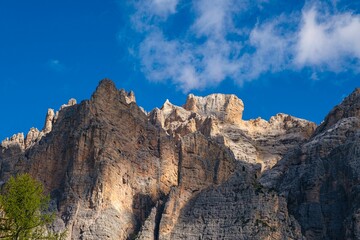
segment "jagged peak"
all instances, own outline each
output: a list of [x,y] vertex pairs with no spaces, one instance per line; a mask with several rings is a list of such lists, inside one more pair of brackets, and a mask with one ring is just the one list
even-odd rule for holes
[[95,91],[92,95],[91,100],[96,102],[97,101],[101,101],[99,102],[106,101],[110,101],[117,100],[123,103],[128,104],[132,103],[132,102],[136,103],[136,100],[135,95],[133,91],[128,92],[123,89],[118,90],[115,84],[112,80],[106,78],[102,80],[101,80],[98,85]]
[[188,94],[186,102],[183,107],[188,110],[195,111],[205,111],[206,108],[210,108],[214,110],[221,110],[221,109],[226,107],[229,102],[229,101],[233,100],[238,102],[240,106],[244,107],[243,101],[233,94],[227,94],[215,93],[205,96],[196,96],[193,94]]
[[339,121],[345,118],[356,117],[356,118],[360,118],[360,88],[355,88],[353,92],[348,96],[338,105],[333,108],[325,118],[324,120],[315,132],[315,135],[320,133],[329,129]]
[[24,133],[18,133],[9,138],[7,138],[1,142],[1,146],[5,148],[8,148],[17,145],[22,151],[31,147],[45,135],[44,131],[40,131],[36,128],[32,127],[28,132],[25,138]]
[[42,130],[44,133],[48,133],[51,132],[53,123],[55,118],[55,114],[54,109],[49,108],[47,112],[47,114],[45,120],[44,126]]
[[162,109],[170,107],[171,107],[175,106],[168,100],[170,99],[166,99],[166,100],[161,108]]
[[9,138],[4,139],[1,143],[1,146],[5,148],[8,148],[15,145],[19,146],[22,150],[24,147],[24,142],[25,140],[24,133],[19,133],[15,134]]
[[5,148],[7,148],[15,144],[19,146],[23,150],[30,148],[44,136],[52,131],[53,124],[56,122],[59,112],[63,109],[77,104],[77,103],[76,99],[72,98],[70,98],[67,104],[63,104],[57,112],[55,113],[54,109],[50,108],[48,108],[45,119],[44,125],[41,131],[34,127],[31,127],[25,137],[23,132],[15,134],[11,137],[3,140],[0,145]]
[[39,129],[33,127],[33,128],[30,129],[26,136],[25,141],[24,149],[30,148],[31,147],[44,136],[44,135],[49,132],[41,131],[37,130]]
[[168,100],[170,99],[166,99],[166,100],[160,109],[164,115],[167,115],[171,113],[175,108],[179,108],[179,107],[173,104]]
[[115,90],[117,89],[115,84],[111,79],[105,78],[103,79],[102,79],[99,83],[95,92],[98,91],[98,90],[103,88],[108,89],[115,89]]
[[101,80],[98,85],[95,91],[92,95],[91,100],[94,101],[98,100],[99,99],[108,99],[113,98],[113,97],[118,95],[118,91],[116,87],[114,82],[109,79],[105,78],[106,79]]
[[132,102],[136,102],[135,93],[131,90],[132,91],[128,92],[127,96],[131,103]]
[[219,120],[237,124],[241,122],[242,118],[242,114],[244,109],[243,101],[233,94],[223,94],[215,93],[204,97],[199,97],[192,94],[188,95],[185,105],[183,105],[183,108],[189,111],[195,112],[201,115],[206,116],[216,116]]
[[279,113],[269,118],[271,119],[268,121],[259,117],[255,119],[245,120],[242,123],[242,124],[241,128],[246,129],[250,131],[256,132],[260,131],[260,132],[265,130],[268,131],[276,131],[280,130],[283,131],[287,131],[293,129],[304,128],[308,129],[311,134],[313,133],[316,127],[316,124],[310,121],[292,116],[287,114],[281,113]]
[[67,107],[72,106],[77,104],[77,103],[76,99],[72,98],[69,99],[67,104],[63,104],[60,108],[60,110],[61,110]]
[[359,103],[360,101],[360,88],[355,88],[351,94],[344,99],[340,105],[352,105],[356,103]]
[[269,122],[271,124],[281,121],[282,122],[286,122],[290,121],[295,122],[311,122],[309,121],[301,118],[295,117],[291,115],[283,113],[278,113],[274,116],[270,117]]
[[218,93],[214,93],[204,96],[197,96],[191,93],[189,95],[188,93],[187,99],[195,98],[200,99],[214,98],[218,97],[235,98],[239,98],[234,94],[230,94]]
[[289,118],[293,118],[293,117],[287,114],[283,113],[278,113],[275,115],[270,117],[269,122],[269,123],[274,122],[280,119],[283,120],[288,120]]
[[120,98],[121,100],[127,102],[125,103],[129,104],[133,102],[136,103],[136,100],[134,92],[132,91],[127,92],[125,89],[121,89],[119,90],[120,94]]
[[177,106],[173,104],[167,99],[166,100],[160,110],[164,117],[166,118],[170,116],[171,115],[175,115],[179,117],[184,120],[188,118],[191,114],[191,112],[187,110],[182,107]]

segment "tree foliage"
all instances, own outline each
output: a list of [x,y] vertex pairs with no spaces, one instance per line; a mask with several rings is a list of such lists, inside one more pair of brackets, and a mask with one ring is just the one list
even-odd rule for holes
[[3,193],[0,197],[1,216],[0,223],[0,239],[12,239],[16,240],[21,239],[58,239],[59,235],[49,234],[47,231],[45,226],[53,221],[55,216],[53,213],[49,213],[48,209],[50,198],[49,196],[44,194],[43,185],[34,179],[28,174],[21,174],[15,177],[11,177],[5,185]]

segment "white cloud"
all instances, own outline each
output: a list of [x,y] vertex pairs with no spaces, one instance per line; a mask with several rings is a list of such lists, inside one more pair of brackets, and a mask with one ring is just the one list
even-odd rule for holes
[[[215,86],[227,78],[235,79],[238,84],[257,78],[265,72],[279,70],[284,64],[288,47],[288,39],[282,39],[276,28],[280,21],[272,22],[256,26],[244,40],[240,41],[236,40],[244,35],[248,30],[235,27],[234,18],[249,6],[245,1],[240,5],[233,1],[201,0],[194,2],[193,9],[195,14],[194,23],[188,28],[187,36],[197,39],[201,39],[200,43],[187,38],[167,40],[160,28],[152,28],[150,33],[140,45],[140,56],[144,72],[150,81],[171,81],[185,92],[195,89],[201,89],[210,86]],[[255,48],[254,53],[241,53],[245,45]]]
[[349,12],[332,14],[317,11],[316,6],[304,7],[302,12],[280,15],[264,21],[258,21],[254,27],[237,20],[251,8],[263,9],[264,0],[250,1],[220,0],[205,0],[191,1],[191,12],[193,16],[193,20],[180,37],[168,36],[162,27],[171,14],[177,14],[177,8],[181,9],[178,0],[153,0],[151,1],[140,1],[141,5],[133,18],[135,22],[135,29],[144,34],[144,38],[139,47],[139,56],[143,71],[149,80],[158,82],[170,81],[183,91],[187,92],[193,89],[201,89],[211,86],[215,86],[230,77],[240,85],[247,81],[253,80],[268,72],[272,73],[287,70],[298,70],[309,66],[316,72],[312,75],[318,80],[317,67],[321,73],[325,68],[332,71],[343,71],[349,60],[360,60],[360,17]]
[[254,52],[251,54],[243,54],[242,61],[248,65],[244,69],[241,78],[244,78],[248,80],[252,80],[258,78],[262,74],[266,72],[277,72],[289,66],[291,57],[291,50],[294,40],[292,34],[282,32],[279,26],[285,19],[281,18],[255,27],[251,32],[249,38],[249,45],[254,48]]
[[193,8],[195,15],[195,20],[188,30],[186,35],[190,38],[195,38],[201,42],[195,42],[187,38],[179,39],[167,40],[161,30],[157,27],[152,26],[151,32],[140,45],[140,56],[144,72],[149,79],[153,81],[159,81],[170,80],[185,92],[195,89],[200,89],[208,86],[212,86],[219,83],[229,76],[234,76],[240,67],[239,54],[242,43],[237,41],[233,41],[226,39],[229,33],[236,34],[232,18],[234,13],[233,1],[202,0],[194,2]]
[[178,0],[152,0],[151,3],[152,11],[158,15],[166,16],[169,14],[174,14],[176,11],[176,7],[178,3]]
[[192,89],[197,89],[202,87],[202,84],[199,78],[196,74],[196,69],[193,67],[197,65],[195,62],[196,60],[188,48],[177,41],[172,41],[166,40],[161,32],[153,32],[141,43],[140,50],[140,55],[141,57],[143,70],[150,80],[159,82],[169,80],[173,81],[180,88],[184,91],[188,91]]
[[179,2],[179,0],[140,0],[133,3],[134,9],[137,9],[132,17],[131,16],[133,27],[139,31],[149,31],[154,27],[161,22],[166,21],[169,16],[176,13],[176,9]]
[[234,30],[233,22],[232,18],[236,11],[240,11],[240,7],[238,3],[232,0],[219,1],[217,0],[200,0],[194,2],[194,7],[196,14],[196,18],[193,25],[191,30],[199,37],[204,36],[210,36],[219,38],[223,38],[228,33]]
[[322,13],[314,6],[307,10],[303,11],[301,28],[298,34],[298,42],[296,48],[296,57],[295,62],[299,67],[307,66],[324,67],[334,71],[343,71],[343,65],[349,60],[360,60],[360,17],[349,12],[345,13],[333,14]]

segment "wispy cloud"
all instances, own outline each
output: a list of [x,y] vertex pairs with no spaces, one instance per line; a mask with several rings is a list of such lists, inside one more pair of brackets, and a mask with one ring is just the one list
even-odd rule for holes
[[301,28],[298,34],[298,41],[296,47],[296,64],[303,66],[313,66],[324,67],[334,71],[342,71],[347,61],[358,60],[360,59],[360,16],[352,14],[351,12],[332,14],[320,12],[316,6],[312,6],[311,8],[303,11]]
[[252,47],[253,49],[252,53],[244,53],[241,57],[241,61],[245,64],[239,77],[242,79],[252,80],[257,78],[262,74],[268,72],[277,72],[289,67],[291,65],[292,47],[295,40],[293,35],[285,31],[280,27],[285,21],[283,16],[277,19],[263,24],[259,24],[250,32],[248,45]]
[[233,32],[235,29],[233,19],[232,19],[235,14],[240,12],[244,7],[244,3],[239,3],[236,1],[230,0],[226,1],[206,0],[200,0],[194,2],[193,7],[196,14],[194,23],[191,27],[191,32],[198,37],[211,37],[221,39],[225,38],[229,32]]
[[323,10],[319,11],[317,5],[306,5],[304,9],[263,20],[258,20],[253,26],[238,20],[251,9],[263,9],[264,0],[253,1],[213,0],[200,0],[191,2],[190,11],[193,16],[191,23],[187,26],[184,34],[175,37],[167,32],[169,28],[164,28],[169,18],[179,13],[183,3],[176,0],[137,1],[137,9],[132,18],[134,29],[144,36],[140,43],[138,55],[141,63],[142,70],[150,81],[170,81],[183,91],[187,92],[193,89],[202,89],[209,86],[215,86],[229,77],[239,84],[259,78],[262,74],[287,70],[297,70],[310,66],[316,73],[316,69],[332,71],[345,71],[349,69],[349,64],[356,65],[360,57],[360,16],[349,12],[336,12],[332,14]]
[[62,72],[66,69],[64,64],[62,64],[59,60],[55,59],[52,59],[48,61],[48,64],[49,68],[53,70],[54,71],[58,72]]
[[197,76],[195,66],[198,66],[196,57],[189,47],[177,41],[166,40],[161,32],[151,32],[142,43],[140,47],[140,54],[143,66],[143,70],[150,80],[157,81],[164,81],[169,80],[173,82],[186,92],[192,89],[197,89],[203,87],[203,84]]
[[[143,70],[149,79],[153,81],[162,81],[169,80],[173,82],[181,89],[186,92],[192,89],[199,89],[220,83],[227,77],[236,74],[239,64],[237,61],[242,42],[229,40],[227,38],[229,34],[236,34],[232,19],[232,15],[227,14],[234,10],[230,1],[203,0],[196,2],[193,6],[195,14],[195,21],[189,27],[185,38],[181,39],[174,39],[170,40],[166,38],[163,32],[158,26],[154,25],[143,27],[143,30],[150,31],[143,41],[140,45],[140,55]],[[136,16],[136,19],[141,19],[143,20],[135,25],[140,26],[144,23],[143,18]]]
[[134,28],[140,32],[153,30],[151,29],[158,27],[159,24],[167,19],[172,14],[176,13],[176,9],[179,2],[179,0],[139,0],[133,3],[135,9],[136,9],[135,13],[131,16],[131,20]]
[[152,0],[154,1],[150,1],[151,7],[152,10],[158,15],[167,16],[168,14],[172,14],[176,12],[176,7],[178,3],[178,0]]

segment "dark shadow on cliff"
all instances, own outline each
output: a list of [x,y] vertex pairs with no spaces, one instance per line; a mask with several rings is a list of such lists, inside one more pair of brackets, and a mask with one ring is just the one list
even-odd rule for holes
[[288,154],[271,169],[264,172],[261,182],[267,186],[272,186],[280,194],[286,196],[289,213],[295,217],[301,226],[303,235],[308,239],[360,239],[359,231],[356,230],[359,219],[357,214],[360,210],[360,192],[359,188],[360,182],[360,167],[359,163],[360,155],[360,136],[355,127],[346,133],[346,138],[344,142],[333,146],[329,145],[325,142],[321,142],[314,146],[314,151],[310,152],[301,147]]
[[263,186],[258,181],[257,177],[258,173],[258,166],[238,161],[235,173],[228,178],[228,180],[218,185],[211,186],[194,195],[182,209],[176,225],[171,235],[171,238],[183,238],[190,237],[198,239],[262,239],[268,236],[281,236],[282,239],[294,238],[301,239],[300,229],[296,222],[293,218],[288,216],[285,199],[279,195],[274,189],[270,189]]

